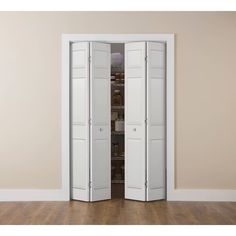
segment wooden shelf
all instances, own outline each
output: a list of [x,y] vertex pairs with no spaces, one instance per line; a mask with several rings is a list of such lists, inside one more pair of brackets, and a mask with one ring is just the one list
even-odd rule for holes
[[111,109],[114,110],[123,110],[124,108],[124,106],[111,106]]
[[123,161],[124,160],[124,156],[113,156],[112,155],[111,160],[118,161],[118,160]]
[[111,180],[111,183],[114,184],[123,184],[124,182],[124,180]]
[[124,135],[124,131],[111,131],[111,135]]
[[124,87],[124,83],[111,83],[111,86],[118,87]]

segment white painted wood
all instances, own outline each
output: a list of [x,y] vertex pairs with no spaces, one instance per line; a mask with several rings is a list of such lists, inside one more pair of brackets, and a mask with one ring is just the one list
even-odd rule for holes
[[174,38],[174,34],[169,33],[171,34],[62,34],[63,40],[70,42],[82,42],[86,41],[93,42],[117,43],[126,43],[138,41],[156,41],[161,42],[159,41],[170,43]]
[[[50,189],[0,189],[0,202],[19,201],[69,201],[67,192],[63,189],[54,189],[56,190]],[[236,190],[224,189],[178,189],[173,192],[168,200],[169,201],[218,201],[226,202],[224,201],[236,202]]]
[[[166,142],[167,180],[167,200],[172,200],[175,196],[175,145],[175,124],[174,126],[175,115],[174,111],[175,105],[175,82],[174,78],[175,72],[175,45],[174,34],[62,34],[62,95],[61,100],[62,108],[61,112],[62,118],[61,140],[62,140],[62,188],[61,188],[69,200],[70,194],[70,187],[69,176],[70,170],[69,166],[70,160],[70,114],[69,109],[70,105],[69,101],[70,93],[69,87],[70,75],[70,56],[69,45],[73,42],[96,41],[100,41],[108,43],[123,43],[135,41],[161,41],[166,43]],[[233,193],[230,189],[227,193],[233,197]]]
[[131,199],[145,201],[145,186],[146,174],[145,137],[146,137],[145,130],[145,95],[145,78],[146,68],[145,63],[146,49],[145,42],[134,42],[125,44],[125,199]]
[[89,146],[90,148],[89,141],[90,137],[89,132],[89,42],[80,42],[78,43],[73,43],[71,46],[71,67],[72,89],[72,156],[72,199],[77,200],[89,201]]
[[69,201],[68,194],[66,190],[62,188],[60,189],[0,189],[0,202],[19,201]]
[[[62,179],[60,188],[55,192],[59,195],[54,195],[58,197],[60,196],[58,191],[65,196],[64,199],[65,201],[69,201],[71,197],[70,194],[71,190],[70,177],[71,173],[70,164],[71,161],[70,156],[70,148],[71,138],[70,129],[71,125],[70,104],[70,84],[71,80],[70,75],[71,68],[70,59],[71,53],[70,46],[70,42],[62,36],[62,51],[61,60],[62,68],[61,72],[62,76],[61,85],[61,179]],[[24,189],[21,193],[24,199]],[[53,193],[49,196],[53,199]],[[41,195],[38,195],[38,200],[40,199]],[[44,197],[42,200],[46,200]],[[31,195],[27,196],[30,198]]]
[[147,42],[147,128],[147,195],[147,201],[158,200],[165,198],[165,165],[166,167],[165,158],[166,153],[165,150],[165,124],[166,126],[165,117],[165,43],[159,42]]
[[173,192],[176,189],[175,184],[175,42],[174,35],[169,35],[166,39],[166,95],[166,184],[167,189],[166,194],[166,198],[168,201],[170,196],[171,197]]
[[219,201],[225,201],[236,202],[236,190],[228,189],[175,189],[170,195],[169,194],[168,201]]
[[91,124],[91,147],[90,151],[91,155],[90,176],[91,185],[90,194],[90,201],[95,201],[109,199],[111,198],[111,136],[110,115],[111,111],[110,84],[110,73],[111,69],[110,54],[110,44],[106,44],[102,43],[92,42],[90,45],[90,54],[91,58],[90,67],[90,95],[91,103],[90,101]]

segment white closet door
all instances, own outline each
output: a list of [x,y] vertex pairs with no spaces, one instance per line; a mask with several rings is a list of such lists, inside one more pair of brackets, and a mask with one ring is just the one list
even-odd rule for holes
[[147,201],[163,199],[165,198],[165,44],[156,42],[147,42]]
[[111,114],[110,81],[110,72],[111,68],[110,55],[110,44],[91,42],[90,45],[90,54],[91,58],[90,67],[90,87],[91,101],[90,105],[91,117],[91,158],[90,181],[91,179],[90,200],[95,201],[109,199],[111,198],[111,127],[110,125],[111,121],[110,112]]
[[146,174],[145,139],[146,134],[145,133],[145,84],[146,71],[145,58],[146,54],[145,50],[146,44],[145,42],[135,42],[125,44],[125,199],[131,199],[145,201],[146,190],[145,189]]
[[71,61],[72,67],[71,69],[72,73],[72,164],[72,199],[87,201],[89,201],[89,60],[89,43],[84,42],[82,43],[73,43],[71,49],[72,47],[72,63]]

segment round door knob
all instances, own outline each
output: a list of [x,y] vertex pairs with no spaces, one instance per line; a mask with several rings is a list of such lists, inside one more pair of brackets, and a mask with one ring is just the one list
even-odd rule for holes
[[136,131],[136,128],[133,128],[133,131]]
[[101,128],[98,130],[102,131],[104,129]]

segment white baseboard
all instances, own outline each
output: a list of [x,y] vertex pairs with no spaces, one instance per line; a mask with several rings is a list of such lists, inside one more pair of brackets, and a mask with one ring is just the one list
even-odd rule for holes
[[223,201],[236,202],[236,190],[229,190],[225,189],[221,190],[215,189],[177,189],[172,191],[167,194],[167,201]]
[[[68,192],[62,189],[5,189],[0,189],[0,202],[7,201],[5,202],[16,201],[68,201],[70,200]],[[167,201],[221,201],[236,202],[236,190],[226,190],[204,189],[177,189],[171,192],[168,192],[167,197]]]
[[48,201],[70,201],[68,192],[62,189],[0,189],[0,201]]

